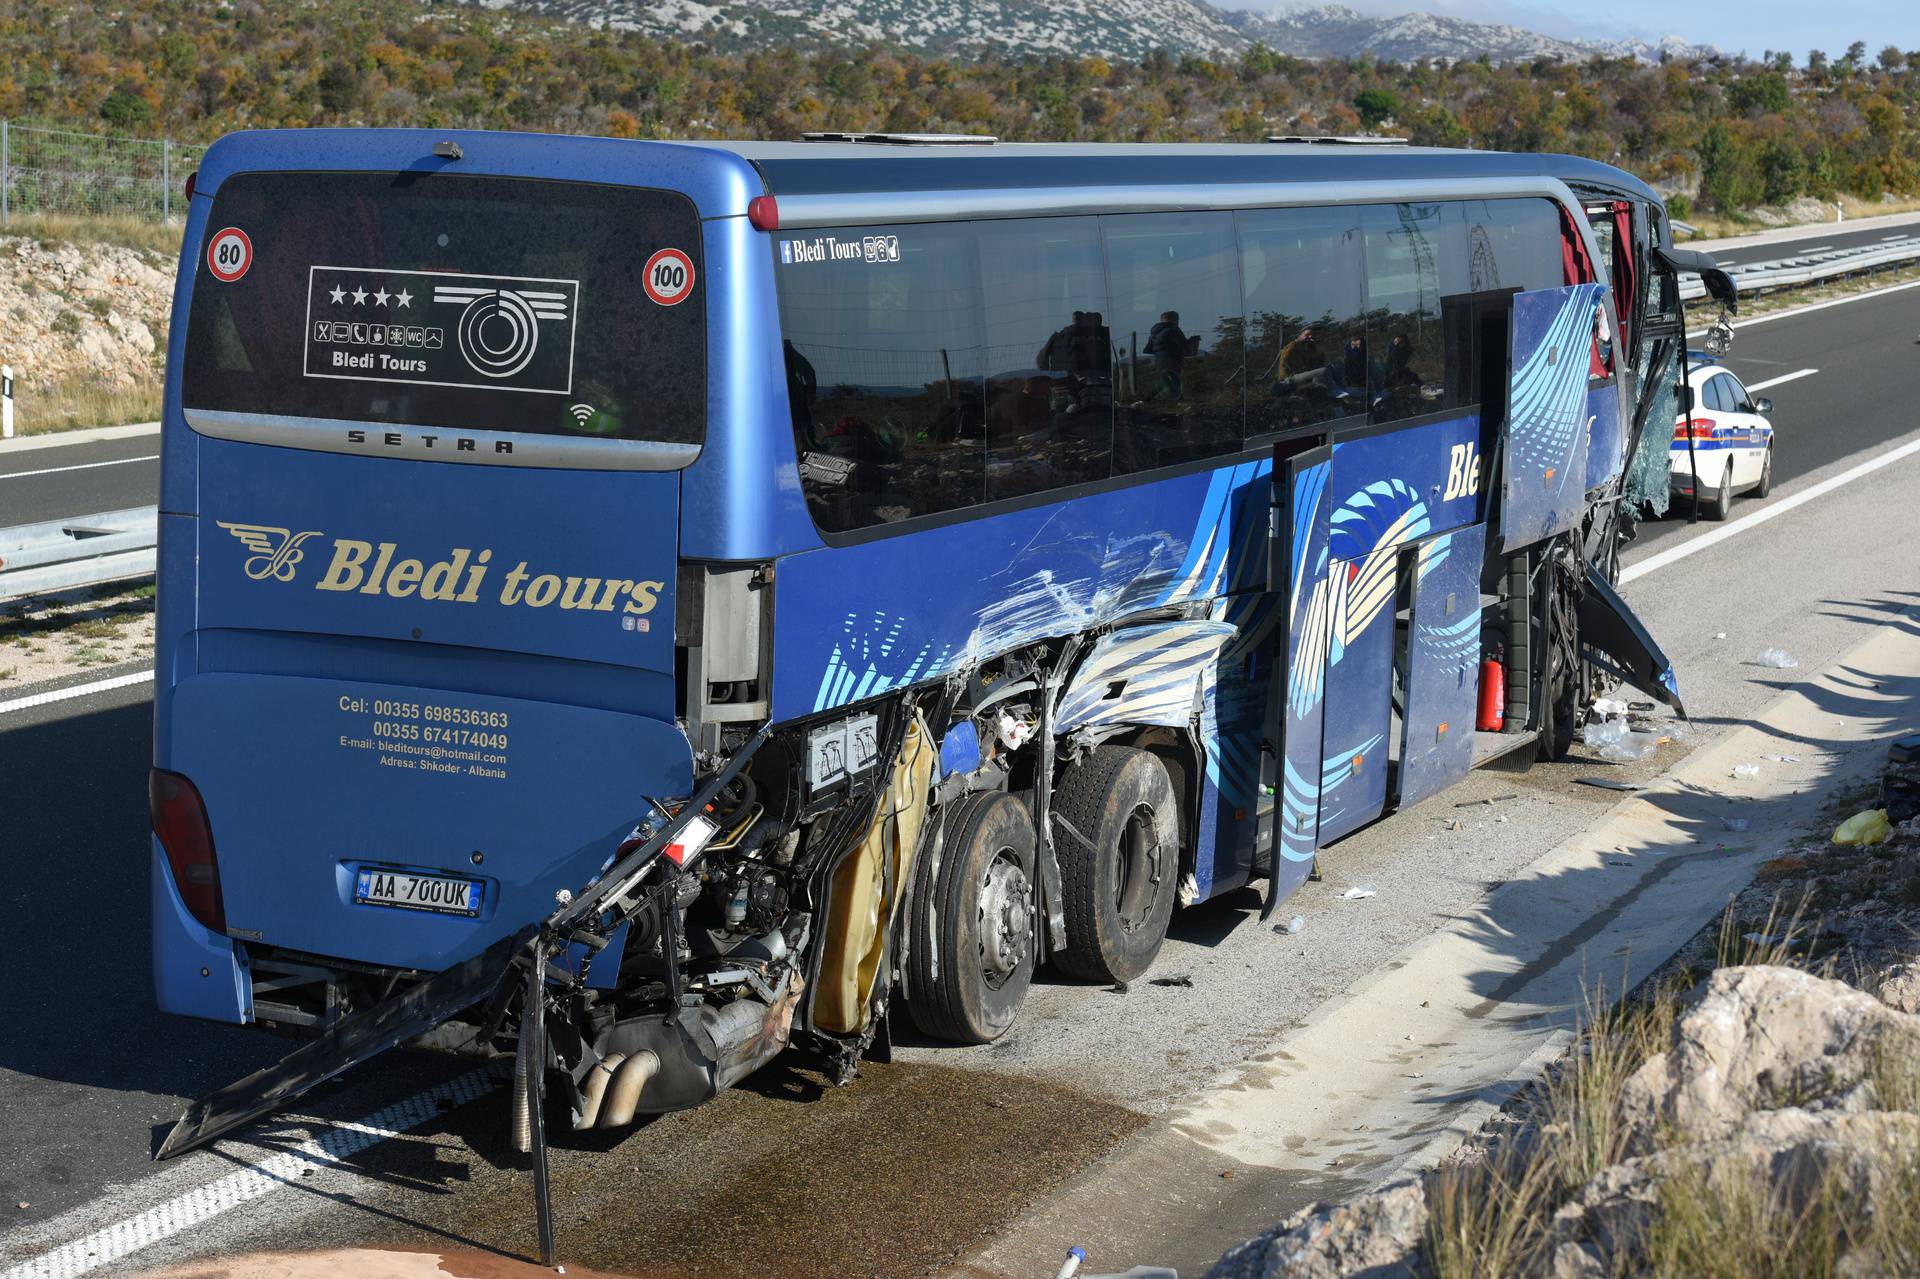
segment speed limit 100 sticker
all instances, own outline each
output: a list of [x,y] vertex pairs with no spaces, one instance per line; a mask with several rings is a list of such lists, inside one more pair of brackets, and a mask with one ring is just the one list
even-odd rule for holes
[[695,276],[694,267],[688,255],[678,249],[669,248],[656,251],[644,265],[643,286],[648,297],[657,304],[670,307],[682,301],[691,293]]
[[207,253],[208,269],[217,280],[230,283],[239,280],[249,269],[253,255],[251,241],[245,232],[236,227],[228,227],[217,232],[209,243]]

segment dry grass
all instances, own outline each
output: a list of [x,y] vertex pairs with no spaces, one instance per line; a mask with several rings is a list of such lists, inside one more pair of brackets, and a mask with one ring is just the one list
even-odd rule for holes
[[43,241],[65,241],[77,244],[104,243],[175,257],[180,253],[183,227],[180,223],[167,224],[138,218],[42,214],[13,216],[0,234],[25,236]]
[[1428,1220],[1422,1253],[1436,1279],[1507,1279],[1511,1276],[1537,1272],[1543,1259],[1552,1204],[1552,1175],[1544,1160],[1497,1158],[1478,1165],[1440,1170],[1428,1183]]
[[43,389],[16,382],[16,428],[23,436],[102,426],[113,426],[158,420],[161,411],[162,388],[158,380],[144,381],[130,389],[110,388],[90,379],[75,379]]

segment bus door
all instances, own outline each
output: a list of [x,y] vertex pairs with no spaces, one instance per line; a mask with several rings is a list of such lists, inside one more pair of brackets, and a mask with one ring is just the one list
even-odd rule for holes
[[1604,314],[1605,285],[1578,284],[1515,294],[1510,328],[1508,419],[1503,439],[1501,549],[1510,552],[1576,528],[1585,512],[1590,380],[1594,372],[1596,319]]
[[1272,865],[1262,919],[1309,874],[1318,844],[1322,767],[1322,733],[1332,612],[1328,551],[1332,449],[1323,442],[1300,451],[1297,440],[1278,447],[1273,469],[1269,556],[1269,589],[1279,597],[1284,624],[1274,629],[1277,657],[1270,701],[1272,787],[1275,795]]

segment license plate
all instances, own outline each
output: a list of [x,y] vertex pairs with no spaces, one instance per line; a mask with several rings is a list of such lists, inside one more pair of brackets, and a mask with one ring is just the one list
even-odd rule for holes
[[467,916],[476,916],[482,902],[484,883],[476,880],[390,871],[362,869],[357,874],[355,902]]

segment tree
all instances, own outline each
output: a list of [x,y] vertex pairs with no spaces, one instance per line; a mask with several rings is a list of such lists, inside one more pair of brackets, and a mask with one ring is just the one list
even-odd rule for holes
[[1810,75],[1818,76],[1826,71],[1828,64],[1827,54],[1818,49],[1809,50],[1807,61],[1807,70]]
[[1889,45],[1882,49],[1878,57],[1879,65],[1886,71],[1890,73],[1900,71],[1907,63],[1907,57],[1897,46]]
[[1858,71],[1864,61],[1866,52],[1866,45],[1864,41],[1855,41],[1850,44],[1841,62],[1849,74]]
[[1790,103],[1790,92],[1784,77],[1770,72],[1745,77],[1731,85],[1728,91],[1729,103],[1738,114],[1745,115],[1757,110],[1770,114],[1782,114],[1788,110]]
[[153,107],[144,97],[124,91],[115,91],[104,100],[99,110],[100,116],[110,124],[118,128],[131,129],[143,126],[150,122],[153,116]]
[[1397,115],[1400,105],[1398,98],[1388,90],[1377,88],[1368,88],[1355,95],[1352,101],[1355,110],[1364,126],[1370,129]]

